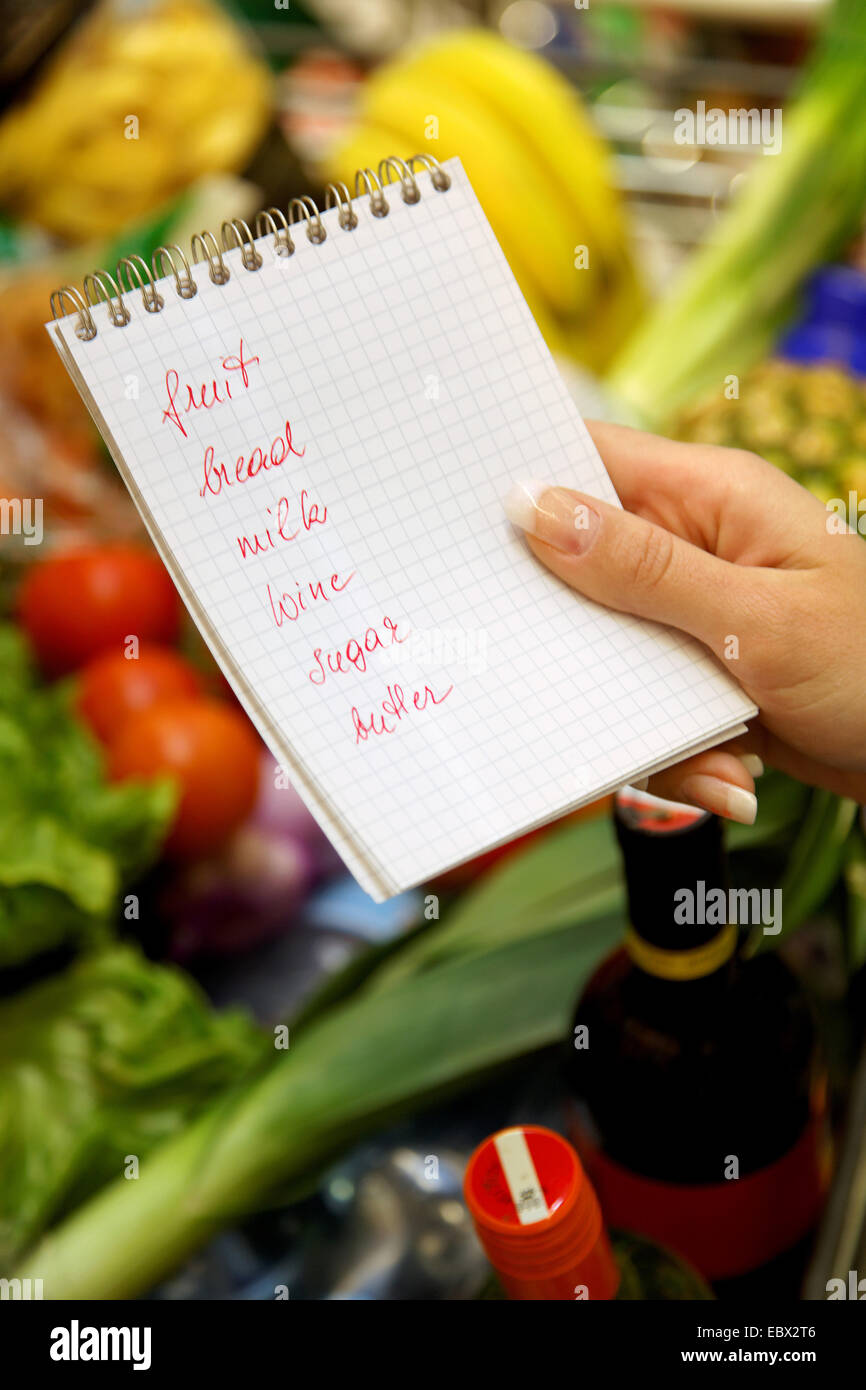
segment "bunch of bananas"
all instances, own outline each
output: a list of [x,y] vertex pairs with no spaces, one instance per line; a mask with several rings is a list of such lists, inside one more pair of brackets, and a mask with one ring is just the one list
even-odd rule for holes
[[159,0],[121,13],[109,5],[100,6],[60,49],[30,96],[0,121],[0,197],[7,210],[73,242],[111,235],[146,214],[201,175],[239,169],[263,131],[270,109],[270,79],[267,70],[247,52],[241,33],[226,15],[205,0]]
[[376,70],[363,86],[356,122],[318,170],[324,180],[342,180],[351,186],[356,169],[376,166],[385,155],[428,152],[440,160],[459,156],[550,349],[600,371],[632,329],[642,307],[642,296],[628,246],[622,206],[611,180],[607,149],[590,123],[573,88],[550,64],[483,29],[463,29],[441,36]]
[[849,491],[866,500],[866,382],[833,365],[805,366],[773,358],[754,368],[739,384],[739,396],[730,400],[715,393],[681,415],[675,431],[678,439],[746,448],[765,457],[806,486],[825,503],[836,498],[847,499]]

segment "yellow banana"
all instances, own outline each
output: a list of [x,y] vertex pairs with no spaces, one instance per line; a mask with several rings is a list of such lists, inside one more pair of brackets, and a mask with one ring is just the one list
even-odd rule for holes
[[[169,0],[136,17],[117,18],[109,7],[100,7],[59,50],[31,94],[0,121],[0,188],[4,204],[64,236],[79,239],[115,231],[132,218],[142,216],[201,173],[240,167],[268,120],[270,78],[265,67],[249,55],[234,24],[213,5],[195,0]],[[125,122],[131,112],[140,120],[138,139],[126,139]],[[221,115],[220,96],[231,87],[231,111]]]
[[556,198],[567,200],[588,232],[585,239],[598,256],[613,259],[624,240],[624,226],[619,197],[613,184],[607,147],[592,125],[571,85],[548,62],[483,29],[456,30],[409,53],[403,61],[407,70],[430,79],[438,73],[481,100],[518,134],[533,158],[556,186]]
[[[456,32],[424,44],[403,58],[406,69],[418,76],[444,71],[498,113],[531,153],[539,173],[548,177],[552,197],[567,204],[582,231],[579,240],[588,247],[590,267],[598,272],[592,308],[566,328],[575,356],[598,369],[612,357],[645,307],[645,298],[628,243],[620,197],[613,183],[607,150],[568,83],[548,62],[517,48],[487,30],[471,29]],[[589,328],[581,320],[591,318]]]
[[[365,123],[355,127],[329,155],[319,167],[319,174],[323,183],[340,180],[347,185],[350,194],[354,194],[354,178],[357,170],[367,168],[377,171],[380,160],[389,155],[398,155],[404,158],[418,151],[406,148],[405,137],[383,127]],[[538,327],[552,351],[565,351],[561,327],[553,318],[546,302],[523,269],[516,262],[516,257],[511,257],[510,263]]]
[[624,279],[612,289],[602,296],[590,315],[574,320],[562,326],[563,352],[598,373],[604,370],[633,330],[644,310],[644,296],[635,279]]
[[449,79],[433,80],[398,63],[379,70],[368,82],[362,97],[362,119],[397,130],[413,150],[430,152],[440,159],[459,155],[518,279],[548,300],[553,313],[578,313],[592,299],[594,272],[574,270],[574,244],[582,241],[576,221],[566,214],[561,200],[552,200],[548,183],[537,164],[503,122],[473,95],[456,89]]

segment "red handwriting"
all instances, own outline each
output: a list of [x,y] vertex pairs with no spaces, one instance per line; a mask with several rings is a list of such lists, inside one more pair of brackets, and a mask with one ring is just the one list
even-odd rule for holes
[[265,528],[263,537],[258,533],[254,533],[251,540],[245,535],[236,537],[242,558],[268,552],[276,547],[279,541],[290,542],[296,539],[302,529],[308,533],[314,525],[325,525],[329,509],[309,500],[307,489],[303,489],[300,498],[300,525],[291,530],[291,505],[288,498],[280,497],[276,505],[276,511],[270,507],[266,509],[268,516],[274,520]]
[[[228,374],[221,384],[215,379],[209,383],[203,383],[195,387],[188,384],[182,385],[176,369],[169,369],[164,376],[168,403],[162,414],[162,422],[172,423],[186,439],[188,434],[181,418],[181,412],[186,415],[195,410],[209,410],[232,399],[231,383]],[[237,357],[228,355],[220,362],[225,373],[240,372],[242,386],[249,389],[248,367],[261,361],[258,356],[246,357],[244,344],[241,338]]]
[[372,711],[369,721],[365,722],[356,706],[352,707],[351,715],[355,732],[355,744],[366,742],[370,736],[380,736],[394,733],[403,719],[413,711],[423,711],[431,702],[435,706],[444,702],[454,689],[453,683],[438,697],[426,683],[422,690],[414,690],[410,696],[411,706],[407,704],[407,698],[402,686],[395,684],[387,686],[386,698],[381,701],[380,712]]
[[268,598],[273,618],[277,627],[281,627],[284,621],[294,622],[298,620],[303,612],[308,611],[307,604],[321,601],[330,602],[331,593],[341,593],[355,576],[355,572],[351,572],[346,579],[341,581],[338,574],[332,574],[328,582],[310,581],[304,586],[296,584],[294,593],[284,592],[277,598],[270,585],[267,585]]
[[[233,400],[232,387],[250,389],[250,367],[260,365],[260,357],[249,354],[241,337],[237,354],[220,359],[224,377],[195,385],[182,381],[178,371],[170,366],[165,373],[165,399],[162,419],[188,438],[184,418],[193,412],[210,411]],[[307,450],[294,446],[292,426],[287,418],[283,430],[269,444],[246,445],[232,464],[217,459],[214,445],[205,447],[199,492],[201,498],[222,496],[223,491],[283,465],[290,456],[302,458]],[[242,560],[272,551],[280,544],[294,542],[302,533],[327,523],[328,507],[312,500],[304,488],[295,507],[286,495],[264,509],[268,519],[260,531],[235,536]],[[332,675],[366,674],[372,654],[408,640],[409,632],[398,633],[398,623],[385,614],[380,624],[368,626],[362,637],[351,637],[336,649],[313,648],[313,666],[307,673],[311,683],[322,688]],[[356,744],[395,733],[406,717],[443,703],[454,690],[453,683],[437,695],[428,683],[407,692],[399,683],[386,685],[384,696],[365,718],[356,705],[350,709]],[[276,628],[295,622],[315,604],[328,603],[347,588],[357,573],[353,571],[343,578],[335,571],[328,580],[294,581],[291,589],[278,593],[267,583],[267,599]]]
[[320,648],[315,648],[313,653],[316,664],[308,674],[309,680],[320,687],[326,683],[328,672],[336,673],[366,672],[368,656],[378,649],[405,642],[409,633],[399,637],[396,623],[385,615],[381,624],[389,636],[383,637],[375,626],[368,627],[362,641],[352,638],[347,641],[346,645],[335,652],[325,652]]
[[225,463],[215,461],[214,446],[207,446],[204,457],[203,485],[198,492],[203,499],[207,494],[219,497],[224,487],[232,486],[235,482],[244,483],[256,477],[259,473],[281,465],[290,454],[302,458],[306,449],[296,449],[293,444],[291,424],[287,419],[283,433],[274,439],[269,450],[257,446],[248,454],[241,454],[237,459],[231,474]]

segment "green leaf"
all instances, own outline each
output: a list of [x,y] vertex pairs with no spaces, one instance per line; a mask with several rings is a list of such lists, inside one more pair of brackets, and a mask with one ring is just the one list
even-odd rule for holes
[[104,938],[124,879],[140,872],[157,854],[176,805],[176,792],[169,782],[107,784],[102,752],[73,710],[73,684],[37,685],[26,642],[12,625],[0,625],[0,970],[66,942],[82,947]]
[[0,707],[4,707],[30,690],[34,680],[34,667],[29,646],[22,632],[11,623],[0,624]]
[[846,847],[844,876],[847,893],[847,944],[848,968],[852,975],[866,963],[866,845],[862,833],[857,832],[851,836]]
[[178,971],[149,963],[130,948],[115,948],[91,957],[61,975],[33,987],[0,1006],[0,1173],[0,1266],[4,1267],[53,1220],[122,1172],[127,1154],[143,1162],[157,1143],[176,1132],[211,1099],[273,1052],[265,1038],[240,1015],[213,1013],[194,985]]
[[86,914],[100,916],[108,913],[118,886],[116,865],[105,853],[91,847],[62,824],[46,815],[28,818],[8,814],[0,819],[0,887],[9,888],[38,884],[66,895],[72,904]]
[[176,784],[170,778],[160,778],[152,781],[130,781],[115,785],[104,785],[81,806],[79,821],[82,833],[92,844],[99,846],[113,858],[122,879],[134,878],[157,857],[177,805],[178,793]]
[[786,869],[780,884],[783,916],[782,932],[769,941],[761,930],[754,931],[748,943],[748,953],[755,954],[776,945],[799,926],[822,905],[841,874],[848,840],[857,810],[856,803],[823,790],[816,790],[812,794],[808,808],[789,855]]
[[606,817],[564,824],[500,863],[449,910],[447,923],[433,924],[415,935],[372,979],[371,988],[380,991],[391,987],[396,981],[454,957],[469,955],[563,925],[575,924],[615,912],[624,902],[620,862],[610,818]]
[[750,826],[728,821],[725,826],[725,840],[728,851],[733,854],[761,850],[773,844],[786,844],[792,833],[801,823],[811,796],[810,790],[802,783],[780,773],[769,771],[758,782],[758,808],[756,821]]

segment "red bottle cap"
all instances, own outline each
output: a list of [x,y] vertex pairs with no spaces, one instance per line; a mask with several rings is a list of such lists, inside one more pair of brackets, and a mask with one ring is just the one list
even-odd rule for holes
[[464,1181],[464,1194],[480,1240],[508,1295],[516,1299],[613,1299],[620,1276],[603,1226],[599,1202],[573,1147],[557,1133],[539,1126],[523,1126],[500,1131],[483,1142],[469,1160]]

